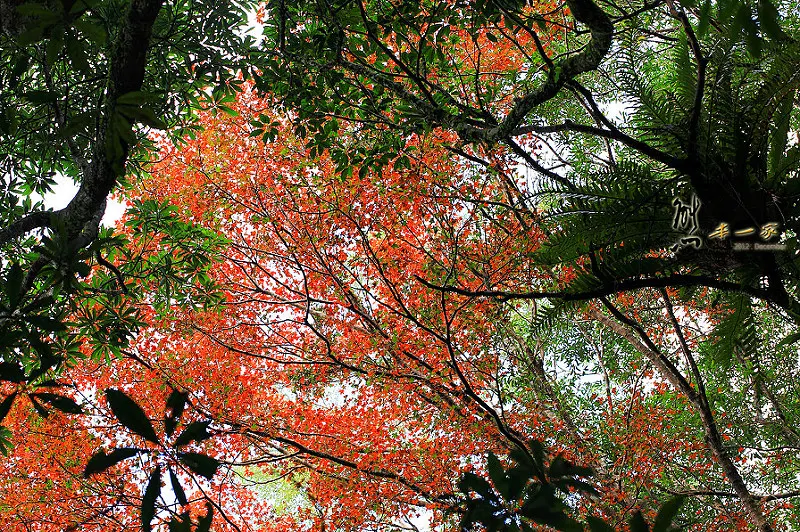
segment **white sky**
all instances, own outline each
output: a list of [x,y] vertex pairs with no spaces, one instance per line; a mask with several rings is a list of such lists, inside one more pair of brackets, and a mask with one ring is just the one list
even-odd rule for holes
[[[66,207],[73,198],[77,192],[79,187],[68,177],[61,175],[56,175],[56,184],[51,192],[45,194],[43,198],[46,207],[56,210]],[[125,205],[118,201],[109,198],[105,214],[101,221],[102,225],[107,226],[113,226],[121,217],[125,210]]]

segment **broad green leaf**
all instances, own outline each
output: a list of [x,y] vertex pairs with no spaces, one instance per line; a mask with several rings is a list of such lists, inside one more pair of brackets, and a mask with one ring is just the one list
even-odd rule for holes
[[82,19],[74,21],[73,25],[90,41],[98,45],[104,45],[107,37],[105,28],[100,24]]
[[72,414],[79,414],[83,413],[82,408],[71,398],[57,394],[39,392],[32,394],[32,395],[49,403],[55,408],[65,413]]
[[103,451],[96,452],[88,462],[84,470],[84,477],[86,478],[95,473],[103,472],[121,461],[134,456],[140,452],[137,448],[118,448],[107,454]]
[[28,3],[24,3],[16,7],[17,12],[24,16],[50,20],[56,20],[58,17],[58,13],[41,4],[32,2]]
[[767,36],[773,39],[779,39],[787,37],[780,25],[780,15],[774,4],[769,0],[758,0],[757,7],[759,24],[761,28]]
[[58,96],[56,93],[47,91],[35,90],[34,91],[30,91],[23,94],[24,98],[35,104],[43,104],[56,102],[58,100]]
[[137,107],[152,101],[155,99],[154,95],[143,91],[133,91],[119,96],[116,101],[117,105],[124,105],[137,106]]
[[12,448],[11,439],[12,434],[10,430],[5,427],[0,425],[0,453],[7,457],[9,455]]
[[67,54],[77,70],[83,72],[88,72],[90,68],[89,62],[87,58],[86,52],[81,41],[70,37],[66,42],[66,48]]
[[210,480],[212,479],[220,464],[220,462],[216,459],[200,453],[187,452],[185,453],[179,453],[178,456],[179,460],[187,466],[190,470]]
[[151,474],[142,499],[141,510],[141,523],[143,532],[152,532],[151,523],[155,515],[155,504],[160,494],[161,486],[161,473],[160,466],[156,466],[155,470]]
[[200,422],[193,422],[181,433],[175,441],[174,446],[176,448],[193,442],[200,442],[212,437],[207,431],[210,421],[202,421]]
[[687,498],[679,496],[671,499],[662,505],[653,523],[652,532],[668,532],[669,529],[680,508]]
[[213,519],[213,507],[210,502],[206,502],[206,514],[198,520],[197,527],[195,532],[208,532],[210,531]]
[[776,346],[778,348],[797,343],[800,339],[800,332],[797,332],[790,334],[783,338]]
[[145,439],[153,443],[158,444],[159,440],[150,421],[145,414],[141,407],[123,392],[110,388],[106,390],[106,396],[112,411],[117,419],[127,428]]
[[167,400],[166,405],[167,411],[164,418],[165,431],[168,436],[172,435],[177,425],[178,421],[182,415],[188,398],[188,394],[174,389]]
[[2,422],[8,414],[10,410],[17,395],[17,392],[13,392],[13,393],[6,397],[0,405],[0,422]]
[[188,504],[188,500],[186,496],[182,486],[179,480],[172,469],[170,467],[169,472],[170,480],[173,492],[175,494],[176,498],[181,505],[184,506]]
[[586,520],[589,525],[590,532],[614,532],[614,529],[603,520],[597,517],[593,516],[587,516]]

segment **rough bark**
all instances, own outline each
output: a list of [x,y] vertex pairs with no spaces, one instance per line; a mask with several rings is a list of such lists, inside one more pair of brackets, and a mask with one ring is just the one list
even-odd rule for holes
[[[102,114],[95,135],[92,152],[85,157],[89,162],[82,175],[80,188],[68,206],[61,210],[53,212],[34,212],[0,229],[0,246],[36,228],[49,227],[53,218],[59,218],[67,230],[68,237],[83,247],[92,241],[91,235],[96,231],[96,223],[99,219],[98,212],[105,207],[106,199],[117,183],[119,175],[114,166],[124,165],[131,147],[124,143],[121,161],[109,161],[105,148],[117,99],[122,95],[131,92],[141,90],[144,79],[147,53],[154,23],[164,0],[132,0],[119,35],[114,44],[104,103],[98,113]],[[10,2],[2,2],[4,11]],[[95,227],[86,227],[91,223]]]

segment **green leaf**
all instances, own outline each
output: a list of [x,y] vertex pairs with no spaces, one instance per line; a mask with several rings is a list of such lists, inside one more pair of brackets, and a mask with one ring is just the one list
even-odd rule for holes
[[8,362],[0,362],[0,380],[16,383],[20,383],[26,380],[25,372],[19,364]]
[[212,436],[206,431],[210,423],[209,421],[203,421],[199,422],[193,422],[181,433],[175,441],[174,446],[176,448],[187,444],[193,441],[200,442],[206,440]]
[[7,275],[4,290],[9,300],[9,308],[13,310],[17,307],[21,296],[22,283],[24,279],[24,273],[18,263],[13,263],[10,267]]
[[800,341],[800,331],[793,333],[788,335],[779,342],[775,347],[778,348],[786,346],[791,345]]
[[172,436],[173,433],[178,421],[182,415],[188,398],[188,394],[174,389],[167,400],[166,405],[167,412],[164,417],[165,431],[168,436]]
[[780,15],[774,4],[769,0],[758,0],[757,6],[759,23],[761,28],[767,36],[773,39],[779,39],[787,37],[780,25]]
[[161,486],[161,473],[159,465],[151,474],[142,499],[141,510],[142,532],[152,532],[151,523],[155,515],[155,503],[160,494]]
[[115,389],[109,388],[105,393],[112,411],[119,421],[130,430],[149,441],[158,444],[159,440],[154,430],[152,425],[142,409],[129,397],[124,393]]
[[21,95],[26,99],[32,103],[37,104],[43,104],[56,102],[58,99],[58,95],[53,92],[37,90],[29,91]]
[[188,504],[188,500],[182,487],[179,480],[175,474],[172,469],[169,469],[170,480],[173,492],[175,495],[177,500],[182,506],[186,506]]
[[235,117],[239,116],[239,112],[227,106],[223,105],[219,105],[218,108],[221,110],[226,114],[230,116]]
[[44,401],[50,403],[55,408],[65,413],[72,414],[82,414],[83,412],[81,407],[71,398],[57,394],[39,392],[32,395],[43,400]]
[[12,449],[11,438],[12,434],[10,430],[4,426],[0,426],[0,453],[7,457],[10,453],[11,447]]
[[126,105],[139,107],[144,104],[151,102],[157,98],[149,93],[141,91],[132,91],[119,96],[116,101],[116,105]]
[[59,31],[55,31],[47,42],[45,54],[45,59],[48,64],[54,64],[64,46],[63,30],[59,29]]
[[2,422],[8,414],[10,410],[17,395],[17,392],[13,392],[13,393],[6,397],[0,405],[0,422]]
[[21,46],[25,46],[36,43],[42,40],[44,34],[45,26],[40,24],[34,25],[22,33],[16,38],[16,42]]
[[139,122],[155,129],[163,130],[168,128],[168,126],[164,121],[157,117],[151,108],[146,106],[138,109],[136,117]]
[[200,453],[187,452],[185,453],[179,453],[178,456],[179,460],[187,466],[192,471],[210,480],[212,479],[220,464],[220,462],[216,459]]
[[93,474],[105,471],[123,460],[133,457],[140,452],[137,448],[121,448],[115,449],[107,455],[104,451],[100,451],[94,454],[85,467],[83,475],[86,478]]
[[649,527],[640,511],[636,511],[629,520],[629,524],[630,532],[650,532]]
[[25,321],[44,331],[51,332],[60,332],[67,329],[66,325],[60,321],[46,316],[38,315],[34,315],[32,316],[25,316]]
[[687,498],[680,496],[671,499],[662,505],[657,515],[653,525],[652,532],[667,532],[670,527],[680,508]]
[[105,44],[107,37],[106,30],[102,25],[82,19],[80,19],[73,22],[74,27],[79,30],[87,39],[95,44],[100,45]]
[[52,19],[57,19],[58,14],[41,4],[32,2],[30,3],[24,3],[16,7],[17,12],[24,16],[29,17]]
[[603,520],[597,517],[593,516],[589,516],[585,519],[589,525],[590,532],[614,532],[614,529]]
[[508,480],[504,469],[498,458],[494,453],[490,452],[487,459],[487,469],[491,480],[497,490],[505,500],[511,499],[509,488]]
[[195,532],[209,532],[210,530],[213,519],[213,506],[208,502],[206,502],[206,514],[198,520],[197,527]]
[[701,38],[705,35],[710,24],[711,16],[711,11],[712,5],[711,0],[704,0],[704,2],[700,9],[697,33]]
[[87,72],[91,69],[87,58],[86,52],[81,41],[70,37],[66,42],[66,51],[76,70],[83,72]]

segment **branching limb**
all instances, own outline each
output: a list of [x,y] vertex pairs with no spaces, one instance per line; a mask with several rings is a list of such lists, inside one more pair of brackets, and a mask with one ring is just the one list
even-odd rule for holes
[[746,294],[760,299],[778,304],[782,308],[787,308],[776,301],[772,301],[771,294],[766,290],[751,287],[706,276],[696,275],[675,274],[667,277],[637,278],[604,283],[601,287],[584,292],[546,291],[517,292],[497,290],[472,290],[451,286],[440,286],[416,276],[416,280],[429,288],[448,293],[471,297],[481,297],[494,298],[501,301],[518,300],[555,299],[566,301],[586,301],[603,297],[618,293],[646,288],[687,287],[694,286],[703,286],[720,290]]
[[616,323],[599,311],[594,312],[595,317],[614,331],[630,341],[632,345],[658,368],[662,375],[686,397],[694,407],[700,418],[705,434],[706,445],[715,457],[753,524],[757,526],[760,532],[772,532],[772,527],[766,519],[758,505],[757,498],[752,495],[725,447],[711,409],[707,401],[695,390],[678,369],[657,347],[638,323],[624,314],[604,297],[602,303],[617,321]]

